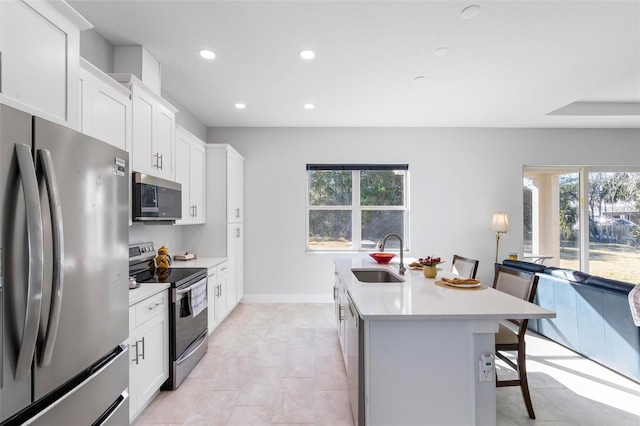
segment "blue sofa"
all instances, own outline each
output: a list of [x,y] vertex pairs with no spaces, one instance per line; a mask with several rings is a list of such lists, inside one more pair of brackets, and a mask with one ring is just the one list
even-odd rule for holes
[[635,326],[629,306],[628,295],[634,284],[597,277],[582,272],[519,261],[505,259],[502,264],[507,267],[536,273],[539,277],[535,301],[538,305],[556,312],[556,318],[529,321],[529,328],[635,381],[640,382],[640,327]]

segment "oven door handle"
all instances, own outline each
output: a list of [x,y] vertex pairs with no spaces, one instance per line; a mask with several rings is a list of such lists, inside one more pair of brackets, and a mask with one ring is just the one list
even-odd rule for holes
[[177,293],[175,294],[180,295],[190,292],[188,291],[191,291],[191,287],[189,287],[183,290],[179,290],[175,292]]
[[206,342],[208,331],[202,334],[199,338],[190,345],[190,347],[192,346],[197,342],[198,342],[196,346],[191,350],[184,354],[176,361],[177,365],[179,365],[186,361],[189,357],[196,353],[199,348]]
[[176,291],[176,295],[181,295],[191,291],[192,287],[195,286],[196,286],[203,282],[201,281],[205,281],[208,279],[205,277],[196,283],[191,285],[186,288],[182,290],[178,290]]

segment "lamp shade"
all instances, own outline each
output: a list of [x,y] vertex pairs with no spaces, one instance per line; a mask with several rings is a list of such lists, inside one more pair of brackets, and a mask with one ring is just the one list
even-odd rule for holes
[[510,230],[507,214],[502,212],[498,212],[493,215],[492,226],[492,230],[498,232],[504,233]]

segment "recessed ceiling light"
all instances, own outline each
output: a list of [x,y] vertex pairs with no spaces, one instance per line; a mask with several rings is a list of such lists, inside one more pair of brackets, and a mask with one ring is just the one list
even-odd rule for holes
[[472,5],[467,7],[461,11],[461,18],[464,19],[472,19],[476,17],[477,17],[480,12],[480,8],[481,9],[479,5]]
[[205,59],[214,59],[216,56],[214,52],[210,50],[206,49],[200,49],[199,52],[200,56]]
[[314,109],[314,104],[308,103],[306,105],[305,103],[303,107],[308,110]]
[[434,52],[433,52],[435,56],[444,56],[448,54],[449,50],[447,47],[442,47],[435,49]]
[[246,107],[246,105],[242,103],[237,103],[233,106],[235,106],[235,108],[240,109],[245,109]]
[[310,50],[301,50],[299,54],[302,59],[304,59],[309,60],[314,58],[316,53]]

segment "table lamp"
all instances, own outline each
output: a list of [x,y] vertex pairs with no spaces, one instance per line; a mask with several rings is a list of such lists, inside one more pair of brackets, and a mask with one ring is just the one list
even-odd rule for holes
[[493,215],[492,226],[492,230],[496,232],[496,247],[495,264],[498,260],[498,254],[500,235],[501,233],[505,233],[510,230],[507,214],[502,212],[498,212]]

